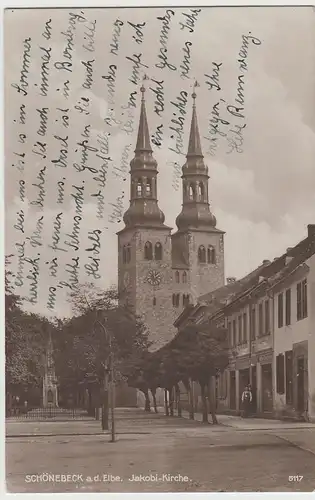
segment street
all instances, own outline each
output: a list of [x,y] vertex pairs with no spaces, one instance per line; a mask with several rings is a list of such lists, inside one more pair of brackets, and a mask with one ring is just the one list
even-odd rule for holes
[[9,493],[26,492],[30,493],[59,492],[143,492],[226,491],[300,491],[305,492],[315,490],[315,426],[264,421],[263,427],[256,423],[256,430],[250,430],[255,419],[250,419],[245,423],[239,419],[219,417],[222,425],[214,426],[178,417],[166,417],[162,414],[147,414],[141,409],[117,410],[117,442],[111,444],[109,433],[103,434],[100,428],[100,422],[95,420],[59,422],[7,421],[6,465],[7,489]]

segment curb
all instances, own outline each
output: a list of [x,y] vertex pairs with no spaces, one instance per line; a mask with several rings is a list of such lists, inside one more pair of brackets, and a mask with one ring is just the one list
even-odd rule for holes
[[309,453],[310,453],[315,456],[315,451],[312,450],[302,445],[300,445],[296,443],[285,437],[276,435],[278,436],[275,436],[282,440],[291,444],[293,447],[298,448]]

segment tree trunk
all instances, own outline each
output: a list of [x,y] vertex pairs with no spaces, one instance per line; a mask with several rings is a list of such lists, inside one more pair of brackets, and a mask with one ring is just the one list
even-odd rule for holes
[[109,396],[108,389],[104,391],[103,401],[102,410],[102,430],[108,430],[109,428]]
[[149,395],[148,389],[146,389],[142,392],[144,392],[145,398],[145,410],[146,412],[150,412],[151,411]]
[[193,390],[192,383],[190,380],[188,383],[188,389],[189,407],[189,418],[192,420],[194,420],[194,405]]
[[175,388],[171,387],[168,392],[169,392],[169,402],[170,412],[170,416],[174,416],[174,389]]
[[208,420],[208,415],[207,400],[206,395],[205,384],[204,383],[200,383],[201,390],[202,406],[203,406],[202,411],[202,419],[203,423],[209,423]]
[[156,389],[150,389],[152,396],[153,400],[154,408],[155,413],[158,413],[156,398]]
[[212,377],[209,378],[208,387],[208,392],[209,412],[210,412],[212,419],[212,424],[217,425],[218,423],[218,421],[216,415],[216,407],[214,399],[213,383],[215,379]]
[[176,384],[175,388],[176,392],[176,396],[177,408],[178,416],[181,417],[182,415],[181,403],[180,398],[180,391],[179,384]]
[[165,415],[168,416],[169,416],[169,408],[168,404],[167,389],[164,390],[164,394],[165,410]]

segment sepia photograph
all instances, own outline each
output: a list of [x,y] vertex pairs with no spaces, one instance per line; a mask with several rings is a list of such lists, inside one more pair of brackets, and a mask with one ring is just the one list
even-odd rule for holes
[[96,7],[7,8],[4,12],[4,112],[5,408],[5,487],[7,493],[80,493],[315,492],[315,9],[311,6],[224,6]]

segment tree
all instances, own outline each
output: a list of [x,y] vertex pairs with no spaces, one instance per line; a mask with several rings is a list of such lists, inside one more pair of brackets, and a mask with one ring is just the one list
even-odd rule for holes
[[[117,291],[113,288],[104,291],[89,284],[80,287],[71,297],[75,315],[69,319],[62,321],[58,329],[58,339],[55,343],[55,360],[56,372],[61,386],[70,381],[72,385],[87,387],[90,397],[92,412],[97,405],[102,393],[103,407],[103,427],[106,428],[108,417],[108,363],[110,354],[115,358],[115,381],[125,380],[125,366],[129,358],[149,348],[148,333],[139,319],[135,316],[130,308],[119,304]],[[111,340],[111,353],[109,347],[109,335]],[[93,380],[93,384],[88,382]]]

